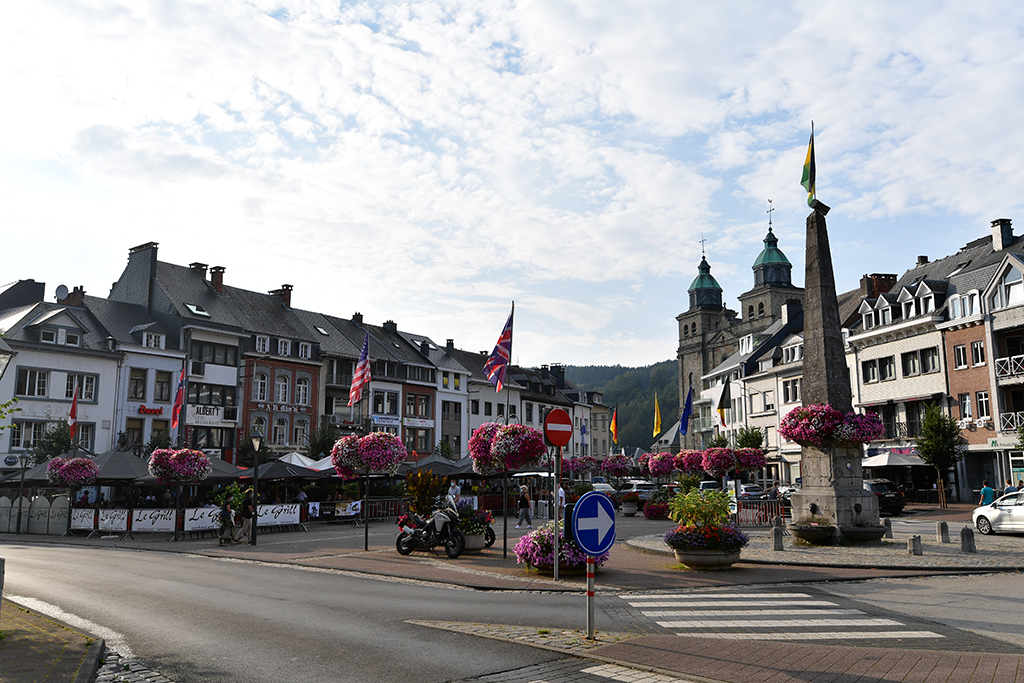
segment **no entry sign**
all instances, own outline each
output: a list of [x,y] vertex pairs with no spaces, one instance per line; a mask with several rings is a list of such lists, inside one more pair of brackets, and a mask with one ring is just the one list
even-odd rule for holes
[[548,441],[553,445],[559,447],[565,446],[572,439],[573,431],[573,426],[572,421],[568,413],[561,409],[554,409],[547,413],[544,423],[544,434]]

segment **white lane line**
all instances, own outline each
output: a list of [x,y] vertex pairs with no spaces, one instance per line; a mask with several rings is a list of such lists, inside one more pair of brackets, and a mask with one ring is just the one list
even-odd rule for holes
[[680,683],[680,679],[650,672],[636,670],[609,664],[604,664],[580,670],[580,672],[626,683],[638,682],[647,683]]
[[867,613],[856,609],[763,609],[761,610],[659,610],[641,612],[644,616],[665,618],[670,617],[730,616],[802,616],[836,614],[862,615]]
[[712,629],[733,628],[780,628],[854,626],[903,626],[902,622],[880,618],[870,618],[866,619],[781,619],[749,620],[738,619],[734,620],[693,620],[659,621],[655,623],[667,628],[708,628]]
[[699,593],[695,594],[668,594],[634,595],[622,596],[628,600],[656,600],[677,599],[742,598],[756,599],[779,598],[807,598],[812,597],[808,594],[802,593]]
[[130,658],[134,656],[123,634],[73,614],[66,612],[58,606],[30,597],[7,595],[6,598],[26,608],[62,621],[73,627],[87,631],[91,634],[104,639],[108,648],[117,652],[124,658]]
[[[840,639],[877,639],[881,640],[896,639],[910,639],[945,638],[943,635],[928,631],[881,631],[872,633],[860,632],[825,632],[803,633],[749,633],[711,634],[707,636],[719,639],[746,640],[799,640]],[[689,633],[678,633],[679,636],[693,636]]]
[[772,607],[791,606],[814,607],[838,607],[836,603],[823,600],[750,600],[742,602],[734,601],[729,602],[717,601],[698,601],[685,603],[670,601],[654,603],[628,603],[632,606],[643,608],[662,607],[714,607],[725,608],[748,607]]

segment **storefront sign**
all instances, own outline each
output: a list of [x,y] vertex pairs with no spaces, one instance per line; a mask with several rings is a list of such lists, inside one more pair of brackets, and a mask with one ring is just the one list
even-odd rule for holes
[[301,406],[280,404],[260,403],[256,404],[257,409],[272,412],[306,413],[310,411],[310,406]]
[[1001,436],[994,438],[990,438],[988,441],[989,446],[993,448],[1002,448],[1015,449],[1017,446],[1018,440],[1015,434],[1011,436]]
[[94,530],[95,510],[91,508],[76,508],[72,510],[71,530]]
[[176,510],[167,508],[169,509],[135,509],[133,513],[132,522],[132,531],[147,532],[172,532],[175,530]]
[[300,514],[300,504],[277,504],[273,505],[258,505],[258,526],[271,526],[295,524],[299,524]]
[[125,509],[102,509],[98,511],[99,515],[97,528],[101,531],[128,531],[128,516],[129,510]]
[[404,421],[405,426],[419,428],[434,428],[434,420],[430,419],[411,418],[407,417]]
[[144,405],[140,406],[138,411],[140,414],[153,415],[163,415],[163,407],[149,408]]
[[187,422],[192,425],[205,426],[226,426],[235,427],[234,422],[225,424],[223,409],[221,406],[199,405],[187,405]]
[[216,507],[206,507],[202,508],[189,508],[185,510],[185,514],[184,531],[188,532],[204,530],[214,530],[219,528],[220,524],[220,509]]
[[402,422],[400,417],[396,416],[378,415],[371,415],[371,419],[374,424],[388,426],[401,426]]

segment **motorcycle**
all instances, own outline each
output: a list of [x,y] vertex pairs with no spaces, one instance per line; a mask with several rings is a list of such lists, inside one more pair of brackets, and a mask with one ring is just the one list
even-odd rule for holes
[[465,549],[466,538],[458,528],[458,515],[453,498],[447,495],[443,503],[438,497],[437,506],[429,519],[424,519],[414,514],[399,517],[398,523],[401,531],[396,540],[396,550],[403,555],[408,555],[417,549],[428,550],[443,544],[447,556],[453,559],[459,557]]
[[484,535],[485,547],[491,547],[495,542],[496,536],[494,531],[489,525],[486,530]]

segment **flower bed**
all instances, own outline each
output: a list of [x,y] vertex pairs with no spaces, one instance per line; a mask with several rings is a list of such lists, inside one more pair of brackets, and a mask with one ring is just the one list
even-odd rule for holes
[[669,508],[668,504],[663,502],[648,502],[643,511],[644,515],[647,519],[668,519]]
[[[518,564],[525,564],[529,567],[543,570],[554,569],[554,521],[549,523],[522,536],[513,548]],[[574,541],[565,538],[561,523],[559,529],[559,568],[579,569],[586,567],[587,556]],[[595,565],[600,566],[609,558],[609,552],[595,556]]]
[[474,510],[470,502],[466,500],[460,500],[457,504],[459,516],[459,526],[462,532],[466,535],[475,535],[484,534],[489,526],[493,523],[493,516],[491,512],[481,507],[481,508]]
[[664,542],[674,550],[682,552],[693,551],[718,551],[730,554],[736,554],[749,543],[749,537],[733,525],[717,525],[715,526],[679,526],[665,533]]

